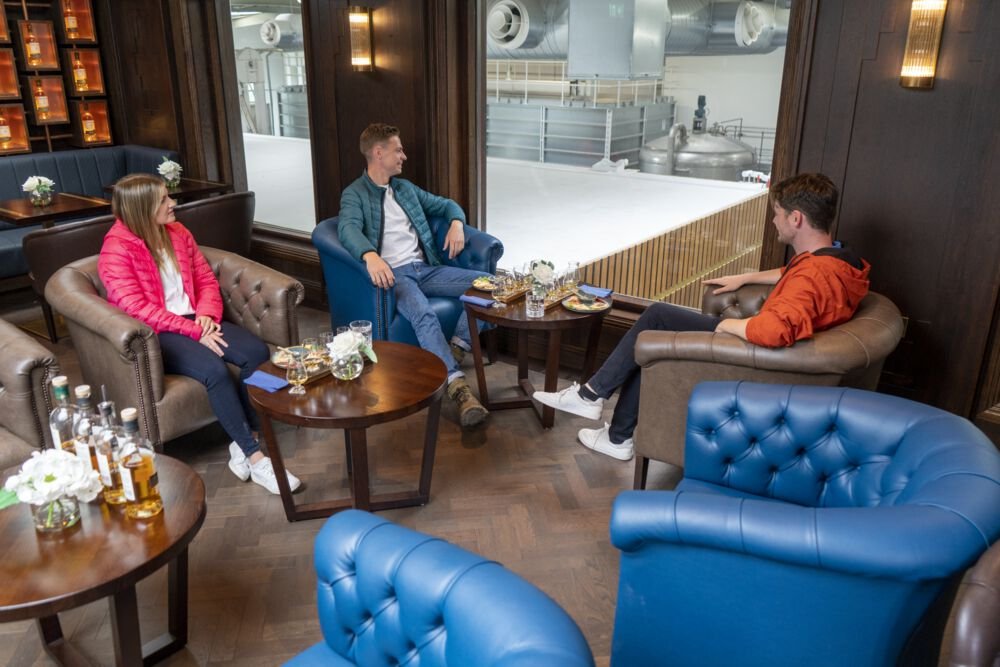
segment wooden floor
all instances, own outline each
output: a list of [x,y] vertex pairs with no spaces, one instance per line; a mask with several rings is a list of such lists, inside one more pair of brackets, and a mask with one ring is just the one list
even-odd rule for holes
[[[633,466],[590,451],[575,443],[576,430],[594,423],[559,413],[553,430],[543,430],[534,414],[526,409],[495,412],[484,429],[463,434],[452,405],[445,399],[430,500],[426,507],[381,512],[382,516],[412,528],[441,537],[507,566],[551,595],[578,622],[600,665],[608,665],[617,586],[618,557],[607,536],[610,506],[617,493],[631,486]],[[216,426],[169,448],[166,452],[187,462],[205,479],[208,496],[208,517],[190,549],[190,639],[186,650],[162,664],[171,665],[277,665],[321,639],[315,604],[315,579],[311,562],[313,540],[323,520],[287,523],[278,497],[251,483],[242,483],[227,469],[227,439]],[[305,481],[298,501],[347,493],[342,433],[283,427],[280,433],[282,450],[290,469]],[[424,414],[369,431],[372,480],[377,491],[416,480]],[[71,642],[99,664],[114,664],[107,602],[101,601],[61,615],[64,631]],[[32,622],[0,624],[0,664],[19,666],[52,664],[43,652]],[[166,572],[160,572],[138,585],[143,640],[159,634],[166,626]],[[73,385],[83,380],[70,341],[53,346]],[[486,370],[491,389],[514,385],[515,367],[504,360]],[[323,327],[325,314],[306,311],[300,329],[303,337]],[[13,322],[37,317],[38,309],[13,309],[0,303],[0,315]],[[650,487],[669,484],[666,470],[653,466]]]

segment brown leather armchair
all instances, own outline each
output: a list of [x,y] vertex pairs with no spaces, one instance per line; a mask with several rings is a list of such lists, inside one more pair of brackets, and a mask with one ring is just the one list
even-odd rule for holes
[[59,368],[55,356],[29,336],[10,323],[0,319],[0,471],[19,464],[30,456],[32,452],[52,444],[48,424],[48,416],[52,408],[52,401],[49,389],[49,383],[52,377],[59,375]]
[[[743,380],[757,382],[842,386],[875,390],[885,358],[894,350],[905,329],[900,312],[890,300],[871,291],[862,301],[852,320],[785,348],[767,348],[754,345],[733,335],[708,332],[647,331],[640,334],[635,347],[636,362],[642,367],[639,419],[634,436],[636,460],[634,488],[644,488],[650,458],[683,468],[686,408],[693,386],[702,381]],[[733,292],[713,296],[714,287],[706,288],[701,312],[727,318],[745,318],[758,313],[772,286],[748,285]]]
[[996,542],[966,573],[959,587],[953,610],[953,630],[948,664],[954,667],[995,667],[1000,665],[1000,542]]
[[[69,264],[52,275],[45,288],[45,298],[66,320],[85,377],[92,386],[106,385],[110,397],[120,407],[137,407],[145,434],[158,450],[168,441],[216,421],[201,383],[190,378],[164,374],[158,339],[148,326],[130,317],[106,301],[106,292],[97,272],[97,256],[92,256]],[[202,246],[201,249],[219,280],[224,306],[224,319],[240,325],[272,345],[286,346],[298,343],[298,326],[295,307],[304,299],[303,285],[291,277],[230,252]]]

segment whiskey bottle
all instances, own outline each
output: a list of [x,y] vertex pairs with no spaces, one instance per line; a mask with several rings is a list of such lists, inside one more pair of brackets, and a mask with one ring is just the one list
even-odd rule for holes
[[56,406],[50,414],[49,421],[50,430],[54,447],[64,449],[75,453],[74,441],[73,436],[75,409],[69,402],[69,393],[68,380],[66,376],[58,376],[52,379],[52,391]]
[[73,59],[73,75],[74,85],[77,92],[89,91],[89,86],[86,68],[82,62],[79,51],[75,51]]
[[96,124],[93,116],[89,111],[89,106],[87,103],[83,103],[82,107],[81,120],[84,142],[92,142],[97,140]]
[[155,466],[155,456],[151,443],[140,435],[139,430],[137,409],[127,408],[121,411],[123,439],[120,445],[120,461],[119,468],[123,491],[126,501],[126,514],[129,518],[138,519],[152,518],[163,510],[162,502],[158,489],[158,478]]
[[74,13],[70,0],[63,0],[63,20],[66,36],[69,39],[74,40],[79,38],[79,31],[78,20]]
[[85,384],[76,386],[74,391],[76,398],[76,416],[73,429],[74,443],[74,450],[78,458],[86,464],[89,470],[98,470],[96,446],[94,439],[94,432],[98,425],[98,418],[93,408],[91,398],[91,387]]
[[98,468],[104,488],[103,493],[105,502],[111,505],[120,505],[125,503],[119,467],[120,461],[120,440],[123,436],[121,428],[118,423],[114,403],[110,401],[102,401],[98,406],[101,422],[95,436],[96,442]]
[[9,146],[11,141],[12,135],[10,126],[2,110],[0,110],[0,149],[6,150]]
[[38,120],[47,120],[49,117],[49,100],[44,90],[40,79],[35,79],[34,85],[35,87],[33,98]]
[[41,46],[33,30],[32,24],[29,22],[26,26],[25,49],[26,50],[27,62],[30,67],[36,67],[42,64],[41,50]]

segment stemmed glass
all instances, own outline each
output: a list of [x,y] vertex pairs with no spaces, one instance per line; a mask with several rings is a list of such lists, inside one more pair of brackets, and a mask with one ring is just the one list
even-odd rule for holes
[[306,392],[304,385],[308,377],[308,375],[303,357],[299,355],[292,355],[287,365],[286,372],[286,377],[289,383],[293,385],[288,394],[297,395],[304,395]]

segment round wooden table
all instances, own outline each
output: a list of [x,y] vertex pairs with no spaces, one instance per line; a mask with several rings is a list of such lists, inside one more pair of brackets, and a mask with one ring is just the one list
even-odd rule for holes
[[[272,462],[286,515],[289,521],[326,517],[338,511],[353,507],[370,511],[427,504],[435,452],[441,400],[445,392],[447,373],[446,367],[436,356],[416,346],[377,340],[373,345],[379,363],[367,362],[361,376],[351,381],[341,381],[328,375],[306,384],[306,395],[290,395],[288,388],[271,393],[257,387],[249,386],[250,398],[260,417],[265,449]],[[344,430],[348,472],[351,477],[352,498],[296,505],[287,481],[284,464],[271,420],[312,428]],[[420,411],[428,407],[419,483],[416,490],[372,496],[370,492],[366,430],[370,426],[397,420]],[[260,370],[282,377],[286,372],[267,361]]]
[[[205,488],[201,478],[186,464],[161,454],[156,459],[160,493],[164,504],[163,512],[151,519],[133,521],[125,517],[123,509],[111,507],[98,500],[80,505],[81,519],[74,527],[54,535],[42,535],[35,530],[29,505],[20,504],[0,512],[0,623],[35,618],[46,653],[62,664],[89,664],[85,658],[63,639],[57,613],[109,596],[116,665],[152,665],[181,649],[187,641],[188,546],[199,530],[206,515]],[[164,565],[168,565],[168,632],[141,646],[135,584]]]
[[[544,429],[553,427],[555,410],[545,405],[539,413],[532,398],[535,389],[528,377],[527,331],[547,331],[548,335],[544,388],[548,392],[557,391],[560,350],[563,331],[589,327],[581,383],[586,381],[593,372],[601,325],[604,317],[610,309],[589,313],[571,311],[559,304],[547,309],[543,318],[528,318],[525,311],[526,300],[522,297],[503,308],[477,306],[466,302],[464,306],[469,322],[470,331],[477,331],[476,319],[517,330],[518,386],[526,396],[490,400],[488,393],[481,346],[478,336],[472,336],[472,345],[481,404],[489,410],[495,410],[530,407],[536,410]],[[468,295],[483,297],[484,293],[470,288]]]

